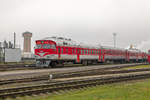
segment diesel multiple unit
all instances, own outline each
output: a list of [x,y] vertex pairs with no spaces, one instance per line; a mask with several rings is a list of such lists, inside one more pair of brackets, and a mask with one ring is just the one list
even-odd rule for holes
[[77,63],[81,63],[85,65],[96,63],[105,63],[118,62],[122,63],[129,62],[146,62],[148,59],[148,54],[139,50],[135,49],[123,49],[115,48],[100,46],[85,45],[71,40],[72,39],[68,39],[61,37],[50,37],[40,40],[36,40],[35,55],[36,61],[36,65],[39,66],[47,66],[53,67],[57,64],[63,64],[67,62]]

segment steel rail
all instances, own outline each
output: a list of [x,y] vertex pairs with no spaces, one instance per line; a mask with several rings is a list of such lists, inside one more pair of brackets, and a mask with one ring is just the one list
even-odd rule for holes
[[104,84],[108,84],[118,82],[132,80],[148,78],[150,78],[150,72],[146,73],[134,73],[125,75],[119,74],[121,75],[117,75],[105,77],[90,78],[80,79],[80,78],[77,80],[72,79],[65,81],[66,80],[62,81],[59,81],[55,83],[51,83],[43,85],[31,86],[27,87],[13,88],[0,90],[0,98],[13,97],[25,95],[37,94],[42,93],[49,92],[53,92],[63,90],[67,90],[81,88],[89,86],[92,86]]
[[[76,77],[85,76],[100,75],[110,74],[125,73],[137,72],[146,71],[150,71],[150,68],[144,68],[140,69],[136,69],[120,70],[116,69],[118,70],[109,70],[111,69],[103,70],[105,69],[101,70],[97,69],[82,71],[74,72],[63,73],[53,74],[53,79],[64,78]],[[29,82],[47,80],[49,79],[49,74],[45,75],[38,76],[27,78],[18,79],[2,80],[0,81],[0,85],[4,85],[8,84],[17,83]]]

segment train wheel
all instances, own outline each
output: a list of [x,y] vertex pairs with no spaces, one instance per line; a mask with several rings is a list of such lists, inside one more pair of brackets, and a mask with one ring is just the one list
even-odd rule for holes
[[82,61],[82,63],[85,67],[86,66],[88,65],[88,61]]
[[50,66],[53,68],[56,67],[56,62],[51,62]]

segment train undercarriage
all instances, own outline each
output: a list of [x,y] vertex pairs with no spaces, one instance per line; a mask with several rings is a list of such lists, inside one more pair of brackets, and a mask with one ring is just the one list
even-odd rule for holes
[[81,64],[85,66],[95,64],[116,64],[131,63],[138,63],[147,62],[147,59],[142,59],[136,60],[138,59],[132,59],[128,61],[129,60],[123,59],[112,59],[114,60],[110,59],[105,59],[104,61],[100,60],[102,61],[94,60],[93,59],[91,60],[88,59],[80,60],[80,62],[78,62],[75,60],[67,60],[69,59],[64,60],[60,60],[52,59],[54,60],[50,59],[36,59],[36,66],[39,67],[48,67],[52,68],[58,66],[63,66],[67,64]]

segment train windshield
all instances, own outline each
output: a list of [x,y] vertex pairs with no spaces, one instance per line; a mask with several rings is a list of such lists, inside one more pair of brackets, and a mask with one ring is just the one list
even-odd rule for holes
[[37,44],[36,47],[36,49],[56,49],[56,48],[55,44]]
[[56,43],[52,41],[48,41],[38,40],[40,41],[36,41],[36,49],[56,49]]
[[42,48],[42,45],[41,44],[37,44],[36,47],[37,49]]

